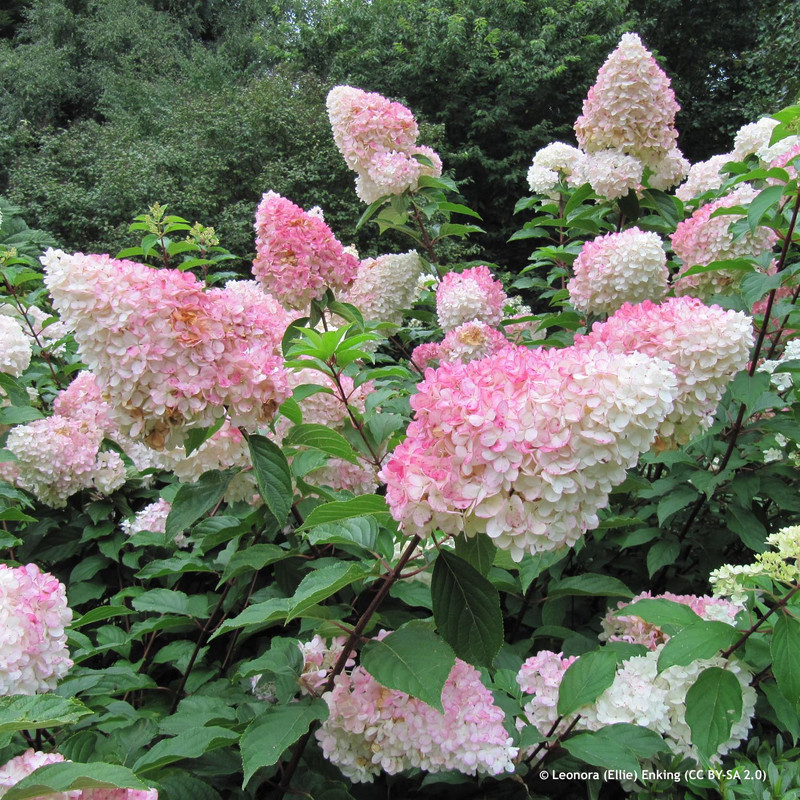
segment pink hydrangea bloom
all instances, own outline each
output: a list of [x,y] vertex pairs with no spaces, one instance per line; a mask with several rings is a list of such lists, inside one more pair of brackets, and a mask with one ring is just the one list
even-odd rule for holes
[[14,569],[0,563],[0,697],[16,694],[28,695],[55,690],[58,682],[71,667],[65,629],[72,620],[72,611],[67,605],[65,586],[52,575],[41,571],[32,563]]
[[[304,666],[299,680],[302,694],[317,694],[327,680],[330,672],[336,664],[342,653],[347,640],[345,636],[335,637],[329,642],[319,635],[315,635],[310,642],[297,642],[304,658]],[[349,657],[345,664],[346,669],[352,669],[355,665],[355,658]],[[355,651],[350,651],[352,656]]]
[[421,344],[414,348],[411,354],[411,360],[418,369],[423,370],[433,362],[439,360],[441,343],[431,342]]
[[[335,142],[350,168],[357,173],[356,192],[364,202],[371,203],[386,195],[400,194],[409,189],[414,190],[423,175],[440,176],[442,169],[441,161],[436,153],[428,147],[417,145],[418,127],[412,113],[402,104],[390,101],[377,93],[371,93],[349,86],[336,86],[328,94],[327,107]],[[432,163],[426,164],[414,157],[421,156]]]
[[684,202],[688,202],[698,195],[721,187],[726,177],[721,171],[725,164],[737,160],[732,152],[713,156],[706,161],[698,162],[690,167],[686,181],[675,191],[676,196]]
[[131,535],[144,531],[159,533],[164,533],[166,529],[166,521],[171,509],[171,503],[163,499],[159,499],[137,512],[132,520],[125,520],[121,523],[121,527],[126,534]]
[[67,387],[59,392],[53,403],[53,410],[55,414],[74,419],[86,419],[101,429],[105,435],[113,436],[119,433],[119,427],[113,416],[113,411],[110,405],[103,396],[94,374],[89,371],[81,371]]
[[599,349],[530,350],[511,345],[493,356],[466,364],[444,363],[437,370],[429,369],[410,402],[416,413],[405,440],[392,454],[379,476],[387,483],[387,501],[393,515],[407,533],[425,535],[438,527],[446,533],[487,534],[517,562],[524,555],[574,545],[585,531],[597,525],[597,511],[606,504],[609,491],[625,479],[626,471],[653,442],[655,430],[671,410],[677,383],[667,362],[639,354],[622,355]]
[[370,782],[382,770],[390,774],[416,768],[434,773],[453,769],[473,776],[477,773],[499,775],[514,770],[513,760],[518,753],[503,725],[505,713],[494,704],[492,694],[481,682],[479,671],[458,658],[442,690],[443,713],[402,692],[385,688],[360,666],[336,677],[334,689],[323,696],[329,707],[329,715],[316,734],[324,755],[354,782]]
[[583,313],[604,314],[613,313],[626,302],[637,303],[647,299],[658,300],[666,294],[669,272],[666,265],[666,256],[659,236],[655,233],[641,231],[637,226],[620,233],[610,233],[585,243],[573,265],[574,275],[567,287],[572,305]]
[[42,502],[54,508],[65,507],[67,498],[81,490],[95,488],[108,495],[125,482],[125,467],[117,453],[99,453],[104,431],[86,419],[72,419],[59,414],[24,425],[15,426],[9,434],[6,447],[18,458],[15,464],[16,485],[31,492]]
[[374,259],[368,258],[361,261],[356,278],[347,293],[342,299],[356,306],[367,320],[377,320],[399,324],[403,317],[403,311],[411,307],[418,294],[418,282],[422,269],[422,263],[416,251],[412,251],[402,254],[386,254]]
[[744,606],[729,601],[708,596],[686,595],[679,595],[669,592],[653,596],[650,592],[642,592],[631,600],[618,602],[617,609],[609,609],[601,623],[603,630],[599,637],[601,641],[622,641],[645,646],[654,651],[658,645],[667,641],[670,637],[656,625],[648,622],[635,615],[618,615],[618,611],[642,599],[649,598],[670,600],[687,606],[703,619],[721,621],[733,625],[738,614]]
[[358,259],[344,248],[320,216],[311,214],[271,190],[263,196],[256,213],[256,257],[253,263],[253,273],[266,291],[271,293],[287,307],[297,309],[305,308],[313,299],[320,298],[327,288],[342,290],[352,283],[358,270]]
[[588,153],[610,149],[624,152],[637,158],[645,164],[654,167],[661,161],[665,154],[673,150],[678,135],[674,125],[675,115],[680,108],[676,101],[669,79],[635,33],[625,33],[618,46],[599,70],[596,83],[589,91],[583,105],[583,113],[575,123],[575,130],[580,147]]
[[439,360],[452,362],[457,361],[464,363],[489,356],[507,347],[509,343],[502,332],[479,320],[475,320],[461,324],[448,332],[443,341],[439,346],[438,355]]
[[777,240],[777,233],[764,225],[735,239],[730,230],[731,224],[740,219],[742,215],[724,215],[711,218],[717,209],[748,205],[759,194],[752,186],[743,184],[727,195],[696,210],[689,219],[680,222],[671,238],[673,251],[684,262],[674,287],[676,294],[706,297],[716,293],[722,294],[732,291],[741,277],[742,271],[720,270],[683,277],[683,273],[695,265],[707,265],[717,261],[745,257],[755,258],[770,250]]
[[156,789],[139,790],[133,789],[111,788],[89,788],[81,790],[79,796],[81,800],[158,800],[158,793]]
[[737,372],[746,366],[753,341],[752,321],[741,312],[726,311],[716,306],[706,306],[697,298],[668,298],[661,306],[647,300],[637,305],[626,304],[605,322],[595,324],[589,334],[576,337],[575,347],[591,349],[601,345],[618,352],[647,354],[668,361],[677,379],[677,392],[674,402],[674,410],[659,424],[657,447],[663,449],[687,443],[695,434],[708,427],[724,391]]
[[445,275],[436,290],[436,305],[439,324],[442,329],[447,332],[466,322],[478,320],[496,327],[502,319],[507,296],[500,282],[494,279],[486,266],[481,265],[458,273],[450,272]]
[[[523,695],[533,695],[524,699],[524,717],[518,720],[518,727],[523,727],[527,724],[532,725],[544,736],[554,733],[554,726],[559,717],[557,707],[560,687],[564,674],[571,664],[577,660],[577,656],[563,657],[563,653],[557,653],[550,651],[541,651],[534,656],[527,659],[520,669],[516,679]],[[561,727],[565,730],[569,722],[564,721]]]
[[[66,759],[60,754],[35,751],[31,748],[19,756],[13,758],[0,768],[0,797],[6,794],[8,790],[39,768],[45,765],[62,762]],[[46,800],[71,800],[80,796],[80,791],[63,793],[54,793],[47,796]]]
[[103,396],[109,400],[124,433],[142,437],[156,449],[181,444],[186,427],[207,427],[227,412],[233,423],[254,429],[268,420],[288,394],[287,378],[279,348],[285,327],[283,315],[277,315],[275,300],[234,286],[206,291],[192,273],[152,268],[137,263],[115,260],[103,255],[71,255],[49,249],[42,260],[55,307],[74,330],[82,359],[94,373]]

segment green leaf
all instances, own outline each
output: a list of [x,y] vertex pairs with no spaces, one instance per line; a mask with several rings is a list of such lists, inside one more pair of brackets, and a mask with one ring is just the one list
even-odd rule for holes
[[568,715],[585,705],[593,702],[613,683],[616,671],[617,658],[615,652],[604,649],[599,649],[580,656],[565,672],[560,685],[557,710],[559,715]]
[[478,213],[466,205],[448,202],[441,202],[438,204],[440,210],[453,213],[457,213],[470,216],[478,219],[482,219]]
[[679,629],[703,621],[689,606],[669,600],[657,598],[643,598],[615,612],[616,616],[636,616],[649,623],[662,627],[666,625]]
[[778,687],[786,698],[795,703],[800,699],[800,620],[783,613],[776,623],[770,647],[773,663],[773,671]]
[[657,542],[648,550],[647,559],[648,574],[651,579],[660,568],[674,563],[680,552],[680,544],[678,540],[674,538],[666,538]]
[[316,526],[307,532],[306,537],[310,544],[314,545],[323,544],[354,544],[371,551],[375,551],[378,539],[378,525],[373,517],[355,517],[332,523],[324,523]]
[[219,726],[204,726],[190,729],[177,735],[158,742],[150,747],[134,764],[133,768],[137,773],[149,772],[165,765],[185,759],[191,759],[198,758],[211,751],[230,745],[240,737],[236,732]]
[[526,592],[534,580],[543,572],[556,564],[564,558],[570,550],[567,549],[561,549],[537,553],[532,555],[526,554],[518,566],[522,591]]
[[359,461],[358,457],[351,446],[341,434],[321,424],[301,424],[292,428],[284,441],[285,446],[305,446],[315,448],[337,458],[343,459],[356,465]]
[[578,734],[563,741],[562,746],[574,757],[591,765],[604,768],[641,774],[639,759],[652,759],[657,752],[668,751],[668,747],[658,734],[645,728],[627,723],[617,723],[592,732]]
[[65,762],[50,764],[40,768],[14,785],[4,796],[4,800],[29,800],[67,791],[95,788],[126,788],[144,791],[150,787],[136,776],[133,771],[123,766],[98,762],[87,763]]
[[0,409],[0,424],[5,425],[16,425],[31,422],[43,418],[44,415],[36,409],[26,404],[26,406],[7,406]]
[[0,386],[10,402],[12,406],[23,407],[30,407],[30,398],[25,388],[11,376],[4,373],[0,373]]
[[289,551],[277,545],[271,544],[255,544],[233,554],[227,564],[220,580],[219,585],[241,574],[251,571],[257,571],[290,555]]
[[[781,198],[784,190],[783,185],[773,185],[762,190],[749,204],[747,214],[747,219],[751,232],[754,232],[763,219],[769,212],[772,207],[777,205]],[[777,207],[773,210],[777,211]]]
[[685,509],[698,498],[698,492],[693,486],[687,485],[681,485],[662,498],[658,504],[657,513],[659,525],[662,526],[676,513]]
[[361,654],[361,664],[379,683],[388,688],[404,692],[423,701],[440,712],[444,712],[441,700],[442,689],[455,663],[455,654],[450,646],[424,624],[415,621],[407,624],[380,641],[372,640],[365,645]]
[[213,425],[203,428],[193,428],[188,431],[184,441],[184,447],[187,456],[195,451],[221,428],[225,420],[224,417],[220,417]]
[[253,434],[248,437],[248,443],[255,474],[260,493],[266,504],[279,524],[283,524],[290,513],[293,501],[293,491],[291,475],[287,460],[280,448],[268,439],[260,435]]
[[233,476],[233,471],[211,471],[203,473],[195,483],[181,485],[173,501],[172,506],[166,521],[166,536],[169,541],[187,529],[202,516],[216,506],[222,498]]
[[760,272],[754,272],[744,276],[740,285],[740,289],[748,308],[752,308],[755,303],[760,300],[771,291],[780,287],[782,280],[782,275],[778,273],[771,275]]
[[319,698],[308,702],[304,700],[289,705],[272,707],[258,717],[250,724],[241,737],[240,746],[244,772],[243,789],[258,769],[274,765],[288,748],[304,734],[315,721],[327,719],[328,711],[326,703]]
[[692,742],[704,757],[710,758],[716,754],[720,746],[730,738],[732,726],[741,719],[743,704],[741,685],[733,673],[718,667],[712,667],[703,671],[688,691],[686,697],[686,721],[692,732]]
[[300,529],[306,529],[318,525],[352,518],[370,515],[377,517],[379,522],[390,517],[385,498],[377,495],[362,495],[349,500],[329,502],[316,507],[310,512]]
[[132,600],[133,607],[138,611],[146,612],[148,611],[163,614],[174,614],[205,618],[208,617],[208,605],[205,597],[196,595],[191,597],[183,592],[162,588],[158,588],[143,593]]
[[135,612],[124,606],[108,606],[101,606],[91,609],[85,614],[76,619],[71,623],[70,628],[74,630],[89,624],[111,618],[129,615]]
[[714,656],[721,650],[727,649],[742,635],[733,627],[721,621],[701,621],[687,626],[668,640],[659,656],[658,663],[658,669],[659,673],[672,666],[685,666],[698,659],[710,658]]
[[52,694],[30,696],[12,696],[0,697],[0,734],[21,730],[47,728],[72,724],[93,712],[77,699],[65,698]]
[[759,688],[763,691],[773,710],[778,721],[790,734],[794,745],[800,740],[800,704],[797,697],[792,700],[787,699],[775,683],[760,682]]
[[635,595],[623,582],[616,578],[610,576],[593,573],[586,573],[582,575],[565,578],[550,586],[548,597],[553,598],[565,596],[597,596],[630,598]]
[[455,538],[455,554],[473,566],[477,571],[486,576],[493,564],[497,550],[496,546],[490,537],[483,535],[479,535],[467,538],[463,533]]
[[289,602],[286,621],[302,615],[305,610],[350,584],[365,577],[370,574],[371,569],[362,563],[342,561],[313,571],[303,578]]
[[470,663],[490,667],[503,642],[503,622],[498,593],[494,586],[470,564],[457,556],[441,549],[434,565],[431,589],[435,622],[441,635],[453,648],[457,656]]
[[236,616],[223,622],[210,638],[211,640],[231,630],[246,627],[251,627],[255,630],[264,628],[285,620],[289,602],[288,598],[272,598],[266,601],[249,606]]

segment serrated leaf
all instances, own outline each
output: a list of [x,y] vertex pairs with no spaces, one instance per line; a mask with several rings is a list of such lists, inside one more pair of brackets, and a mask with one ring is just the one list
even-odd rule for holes
[[133,609],[144,612],[150,611],[162,614],[171,614],[205,618],[208,614],[206,598],[196,595],[190,597],[184,592],[162,588],[158,588],[143,593],[132,600]]
[[592,573],[586,573],[582,575],[565,578],[551,585],[548,591],[548,597],[553,598],[565,596],[598,596],[631,598],[635,594],[621,581],[611,576]]
[[431,588],[434,616],[439,633],[453,648],[457,656],[471,664],[490,667],[503,642],[503,623],[498,593],[494,586],[471,565],[459,557],[441,549],[434,565]]
[[617,658],[613,651],[601,649],[581,655],[565,672],[560,685],[557,709],[559,715],[567,715],[594,701],[613,683],[616,671]]
[[93,714],[91,710],[78,700],[70,698],[65,698],[52,694],[44,694],[32,696],[14,696],[0,697],[0,734],[21,730],[47,728],[72,724],[83,717]]
[[189,429],[184,440],[184,446],[187,457],[195,451],[218,431],[222,426],[225,420],[222,416],[213,425],[203,428],[195,428]]
[[68,791],[96,788],[126,788],[144,791],[150,788],[129,769],[123,766],[96,762],[86,764],[67,761],[44,766],[22,779],[4,794],[4,800],[30,800]]
[[242,735],[240,743],[244,774],[243,789],[259,768],[271,766],[277,762],[285,751],[306,732],[311,724],[318,720],[325,720],[329,714],[325,702],[320,699],[315,699],[309,702],[302,701],[288,705],[271,707],[252,722]]
[[748,308],[752,308],[755,303],[760,300],[771,291],[780,288],[783,276],[779,273],[771,275],[760,272],[754,272],[744,276],[740,285],[740,289]]
[[159,785],[165,789],[164,796],[174,800],[222,800],[220,795],[215,788],[205,781],[182,770],[171,770],[165,774],[160,774],[158,778]]
[[30,407],[30,398],[24,386],[19,383],[11,376],[4,373],[0,373],[0,387],[12,405],[19,407]]
[[332,523],[323,523],[312,528],[307,532],[306,537],[310,544],[314,545],[325,544],[354,544],[371,551],[376,549],[378,533],[378,525],[373,517],[355,517]]
[[248,437],[248,444],[259,491],[267,506],[279,524],[283,524],[290,513],[293,501],[293,491],[291,473],[287,460],[280,448],[265,437],[255,434]]
[[683,628],[703,621],[689,606],[669,600],[658,598],[643,598],[615,612],[616,616],[636,616],[649,623],[659,626],[670,625],[676,628]]
[[181,485],[174,499],[166,521],[166,536],[170,540],[187,529],[202,516],[216,506],[223,496],[233,476],[233,471],[211,471],[203,473],[195,483]]
[[228,562],[218,585],[249,571],[256,571],[289,556],[290,552],[275,544],[262,544],[249,545],[246,549],[235,552]]
[[369,567],[359,562],[340,562],[312,571],[303,578],[289,602],[286,620],[288,622],[297,617],[302,615],[303,611],[335,593],[346,586],[369,575],[371,571]]
[[648,574],[651,579],[660,568],[674,563],[680,552],[680,543],[675,539],[668,538],[657,542],[648,550],[647,561]]
[[72,621],[70,628],[74,630],[92,623],[116,617],[129,615],[135,612],[124,606],[100,606],[90,610],[85,614]]
[[321,424],[301,424],[292,428],[284,441],[285,446],[304,446],[316,448],[330,455],[347,461],[354,464],[359,463],[358,456],[344,437],[339,433]]
[[686,721],[690,728],[692,742],[706,759],[716,755],[720,745],[726,742],[730,737],[732,726],[741,719],[743,704],[741,685],[734,674],[718,667],[712,667],[703,671],[688,691],[686,697]]
[[211,640],[231,630],[244,627],[251,627],[255,629],[263,628],[282,621],[287,617],[289,598],[272,598],[266,601],[249,606],[236,616],[223,622],[210,638]]
[[34,408],[29,406],[7,406],[0,409],[0,424],[9,426],[27,423],[43,418],[43,413]]
[[657,508],[657,513],[659,525],[662,526],[676,513],[685,509],[698,498],[698,492],[693,486],[687,485],[683,485],[678,487],[662,498],[659,502]]
[[522,591],[526,592],[533,581],[543,572],[556,564],[564,558],[570,550],[562,548],[561,550],[547,551],[532,555],[526,554],[518,566]]
[[422,624],[411,622],[379,641],[373,640],[367,643],[361,652],[361,664],[379,683],[388,688],[404,692],[423,701],[440,712],[444,712],[441,700],[442,689],[455,663],[455,653],[445,641]]
[[763,219],[768,213],[772,207],[776,205],[780,200],[784,190],[784,186],[778,185],[773,185],[762,190],[749,204],[747,214],[747,221],[751,231],[754,232]]
[[497,550],[496,546],[490,537],[483,535],[474,536],[469,538],[462,534],[455,538],[455,554],[469,563],[483,576],[487,575],[493,564]]
[[390,516],[385,498],[377,495],[362,495],[349,500],[329,502],[316,507],[309,513],[300,529],[306,529],[319,525],[351,518],[371,515],[377,517],[379,521]]
[[658,661],[658,669],[659,673],[672,666],[685,666],[698,659],[710,658],[714,656],[720,651],[729,648],[741,635],[735,628],[721,621],[702,621],[687,626],[669,639],[660,654]]
[[785,697],[796,704],[800,695],[800,620],[784,613],[776,622],[770,647],[773,663],[773,673],[779,688]]
[[133,768],[137,773],[145,773],[171,763],[186,759],[198,758],[213,750],[230,745],[240,737],[236,732],[219,726],[206,726],[194,728],[158,742],[150,747],[148,751],[134,763]]
[[657,752],[668,751],[668,747],[658,734],[645,728],[627,723],[617,723],[592,732],[578,734],[563,741],[562,746],[577,759],[594,766],[617,770],[622,770],[640,775],[641,771],[639,759],[651,759]]

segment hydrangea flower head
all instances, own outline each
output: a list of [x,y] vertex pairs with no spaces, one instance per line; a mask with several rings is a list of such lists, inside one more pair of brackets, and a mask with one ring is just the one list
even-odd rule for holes
[[688,202],[698,195],[720,188],[726,177],[721,171],[725,164],[737,160],[732,152],[713,156],[706,161],[698,162],[690,167],[686,181],[678,187],[675,193],[678,198],[684,202]]
[[644,165],[637,157],[625,153],[619,150],[601,150],[589,154],[584,161],[582,179],[591,185],[592,190],[600,196],[610,200],[614,200],[627,195],[629,191],[639,189],[642,180]]
[[32,563],[14,569],[0,563],[0,662],[0,697],[16,694],[29,695],[55,690],[58,682],[71,667],[65,629],[72,620],[72,611],[67,605],[65,587],[51,574],[42,572]]
[[418,294],[418,280],[422,271],[422,263],[416,251],[410,251],[403,254],[389,254],[362,260],[355,278],[344,299],[357,307],[367,320],[378,320],[399,324],[403,317],[403,311],[411,307]]
[[[39,768],[50,764],[64,762],[64,758],[61,754],[36,751],[32,747],[19,756],[13,758],[0,768],[0,797],[6,794],[8,790]],[[47,796],[47,800],[70,800],[78,796],[81,792],[68,792],[51,794]]]
[[454,770],[471,775],[479,774],[500,775],[514,770],[513,760],[518,753],[503,725],[505,714],[494,702],[491,692],[481,683],[479,671],[458,658],[443,688],[441,697],[444,713],[402,692],[385,688],[360,666],[336,676],[334,690],[323,695],[329,709],[329,715],[316,734],[324,755],[354,782],[370,782],[382,770],[391,775],[414,767],[433,773]]
[[336,86],[328,93],[327,108],[335,142],[349,167],[357,173],[356,192],[364,202],[371,203],[386,195],[400,194],[409,189],[415,189],[422,175],[440,176],[442,169],[441,161],[436,153],[428,147],[417,145],[418,127],[412,113],[402,104],[390,101],[379,94],[367,92],[350,86]]
[[461,273],[450,272],[444,276],[436,291],[436,305],[439,324],[442,329],[447,332],[466,322],[478,320],[496,327],[502,319],[507,296],[500,282],[494,279],[486,266],[482,265],[465,270]]
[[271,190],[263,196],[256,213],[256,257],[253,263],[253,273],[265,289],[289,308],[300,309],[322,295],[327,288],[342,290],[352,283],[358,270],[358,259],[351,253],[346,251],[320,216],[303,211],[300,207]]
[[576,337],[575,346],[593,348],[601,344],[617,352],[639,352],[663,359],[670,364],[677,380],[677,392],[673,410],[658,427],[658,447],[666,448],[685,444],[697,433],[710,425],[717,406],[728,384],[739,370],[746,367],[753,341],[752,324],[750,318],[740,312],[726,311],[716,306],[707,306],[695,298],[668,298],[660,306],[648,300],[636,305],[626,304],[603,323],[596,323],[589,334]]
[[555,189],[562,177],[571,185],[575,185],[576,180],[580,184],[583,173],[583,165],[586,158],[585,154],[579,149],[560,142],[554,142],[541,149],[535,154],[527,175],[529,187],[533,193],[548,195]]
[[458,361],[464,363],[477,359],[484,358],[498,352],[508,346],[509,342],[502,332],[479,320],[475,320],[461,324],[449,331],[439,346],[437,356],[440,361]]
[[405,441],[394,451],[379,476],[387,483],[387,501],[394,517],[406,532],[425,535],[437,527],[446,533],[487,534],[517,562],[525,555],[574,545],[585,531],[598,525],[597,511],[605,505],[612,487],[624,480],[625,472],[652,443],[657,427],[670,411],[677,382],[667,362],[639,354],[621,356],[604,349],[531,350],[511,345],[491,356],[464,364],[444,362],[436,370],[429,368],[411,401],[415,414]]
[[95,376],[103,397],[109,401],[124,434],[143,438],[155,449],[181,444],[186,427],[208,427],[227,413],[233,423],[254,429],[268,420],[288,394],[287,376],[279,350],[285,324],[274,299],[234,285],[207,291],[191,273],[150,267],[101,255],[68,254],[50,249],[42,259],[46,272],[45,280],[62,319],[74,329],[81,357]]
[[30,340],[25,334],[21,326],[14,318],[4,315],[0,315],[0,371],[18,378],[29,366],[32,352]]
[[621,307],[625,302],[638,303],[644,300],[660,300],[666,292],[669,274],[666,264],[666,256],[659,236],[655,233],[642,231],[636,226],[620,233],[610,233],[585,243],[573,265],[574,275],[567,285],[572,305],[582,313],[605,314],[612,313]]
[[747,257],[757,257],[771,249],[777,240],[777,233],[763,225],[736,238],[730,232],[731,222],[741,219],[741,215],[726,215],[711,217],[718,209],[747,205],[759,194],[753,187],[743,184],[727,195],[697,209],[690,218],[679,223],[671,239],[674,252],[684,262],[674,287],[676,294],[703,297],[728,293],[735,287],[742,275],[740,271],[720,270],[682,277],[689,268],[695,265],[708,265],[715,261]]
[[[534,656],[527,659],[521,667],[516,677],[516,681],[524,695],[532,695],[531,699],[527,697],[523,707],[524,715],[523,723],[533,725],[543,737],[554,733],[553,727],[560,716],[557,711],[560,686],[565,672],[577,658],[576,656],[564,657],[562,653],[557,653],[550,651],[541,651]],[[568,723],[565,721],[562,728],[566,728]]]
[[774,130],[779,124],[778,120],[770,117],[763,117],[756,122],[747,124],[740,128],[734,139],[733,160],[743,160],[754,153],[762,163],[768,164],[788,152],[800,143],[800,136],[789,136],[779,140],[774,145],[770,145],[771,138]]
[[596,83],[589,91],[583,105],[583,112],[574,125],[580,147],[588,153],[610,149],[621,151],[637,158],[646,165],[655,167],[667,153],[673,150],[678,135],[674,125],[675,115],[680,108],[676,101],[669,79],[635,33],[625,33],[618,46],[599,70]]

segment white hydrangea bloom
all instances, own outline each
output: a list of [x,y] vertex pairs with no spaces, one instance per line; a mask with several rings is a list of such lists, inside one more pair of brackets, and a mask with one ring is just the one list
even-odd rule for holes
[[0,371],[18,378],[29,366],[32,354],[30,341],[17,321],[9,316],[0,315]]

